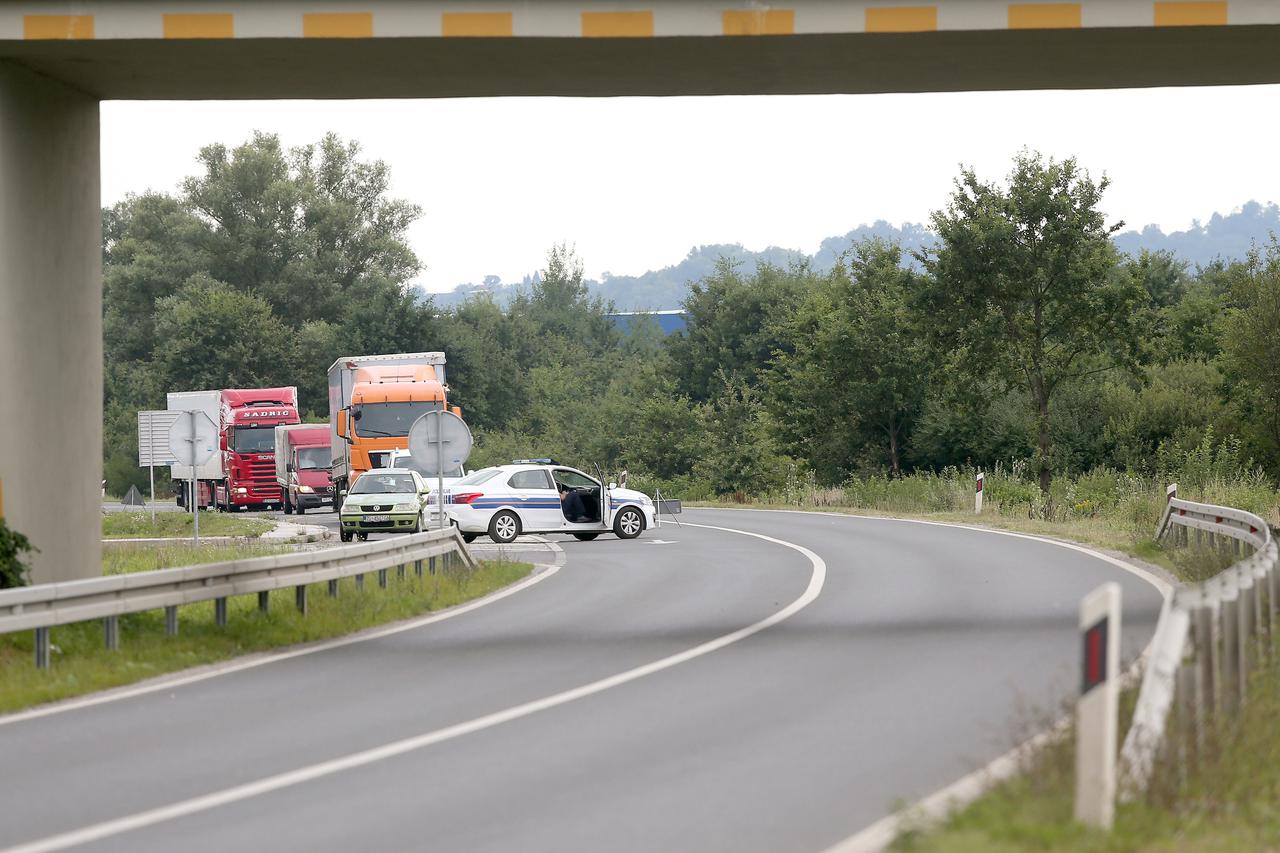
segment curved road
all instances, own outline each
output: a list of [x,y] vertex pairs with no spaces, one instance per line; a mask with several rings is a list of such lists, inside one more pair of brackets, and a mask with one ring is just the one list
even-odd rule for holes
[[1161,599],[1149,582],[1086,553],[1034,540],[952,527],[818,514],[693,510],[681,517],[702,526],[664,526],[633,542],[563,540],[567,562],[515,593],[449,619],[168,689],[58,713],[0,723],[1,848],[44,840],[46,850],[85,840],[84,850],[449,850],[820,851],[885,816],[895,803],[928,795],[1009,749],[1020,705],[1057,706],[1079,684],[1076,612],[1080,596],[1107,579],[1121,583],[1125,599],[1123,657],[1132,659],[1150,638]]

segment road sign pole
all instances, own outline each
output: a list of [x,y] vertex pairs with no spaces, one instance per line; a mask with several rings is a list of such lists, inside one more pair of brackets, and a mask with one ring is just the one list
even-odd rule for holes
[[197,465],[195,464],[197,455],[197,440],[196,411],[190,411],[191,422],[191,450],[192,458],[191,501],[193,516],[193,544],[199,546],[199,516],[197,488]]
[[148,459],[151,505],[151,518],[153,529],[155,525],[155,498],[154,475],[154,425],[153,423],[154,413],[150,411],[147,412],[148,450]]

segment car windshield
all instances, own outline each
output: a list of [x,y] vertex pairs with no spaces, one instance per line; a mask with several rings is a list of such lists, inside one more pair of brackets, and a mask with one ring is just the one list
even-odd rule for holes
[[[403,469],[415,471],[422,475],[430,481],[436,478],[435,473],[429,473],[410,456],[400,456],[393,459],[389,467],[396,469]],[[444,475],[447,478],[455,478],[464,476],[461,468],[460,468],[453,471],[446,471]]]
[[264,427],[234,427],[232,442],[232,449],[237,452],[244,453],[273,453],[275,446],[273,425]]
[[361,476],[350,489],[350,494],[374,494],[407,493],[416,492],[416,487],[412,475],[407,472],[394,472],[387,469],[381,469],[376,472],[370,471]]
[[355,431],[357,435],[367,437],[398,437],[407,436],[412,425],[419,417],[428,412],[443,410],[443,403],[439,401],[416,401],[414,402],[366,403],[358,407],[356,411]]
[[477,471],[457,481],[454,486],[463,486],[480,485],[492,479],[501,473],[501,468],[488,468]]
[[298,466],[299,470],[329,469],[331,463],[329,447],[311,447],[298,450]]

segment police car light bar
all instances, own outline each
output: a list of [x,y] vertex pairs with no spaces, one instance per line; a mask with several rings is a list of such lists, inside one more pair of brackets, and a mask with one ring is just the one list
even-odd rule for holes
[[534,459],[521,459],[513,460],[512,464],[540,464],[555,465],[559,464],[556,460],[549,458],[536,458]]

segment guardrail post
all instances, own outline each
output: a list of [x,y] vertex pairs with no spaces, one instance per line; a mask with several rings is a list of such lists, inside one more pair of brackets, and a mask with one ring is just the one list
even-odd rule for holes
[[406,567],[404,563],[402,563],[397,566],[397,580],[404,580],[406,573]]
[[363,591],[364,585],[364,574],[356,574],[355,577],[355,584],[357,591]]
[[418,578],[423,578],[423,563],[422,559],[418,559],[414,561],[414,565],[415,573]]
[[1199,695],[1201,711],[1200,720],[1202,724],[1216,710],[1216,684],[1218,672],[1215,668],[1216,657],[1214,651],[1216,647],[1214,632],[1214,615],[1213,608],[1202,601],[1193,613],[1193,635],[1195,662],[1197,673],[1197,688]]
[[260,591],[258,594],[258,610],[262,613],[268,613],[270,608],[270,595],[269,591]]
[[118,616],[109,616],[104,619],[104,638],[106,650],[118,650],[119,646],[119,627]]
[[338,579],[332,579],[327,582],[327,593],[329,598],[337,598],[339,593],[339,583]]
[[1240,666],[1238,590],[1236,596],[1228,601],[1225,597],[1220,606],[1221,624],[1221,643],[1222,649],[1221,664],[1221,708],[1225,714],[1234,715],[1239,709],[1239,690]]
[[1185,784],[1191,770],[1199,763],[1199,746],[1197,737],[1199,714],[1196,698],[1196,672],[1192,666],[1184,664],[1177,669],[1175,684],[1175,700],[1178,743],[1174,745],[1178,755],[1181,774],[1180,783]]
[[39,670],[48,670],[50,663],[50,638],[49,633],[50,629],[45,627],[35,629],[34,645],[35,665]]
[[308,610],[307,601],[307,593],[305,585],[299,585],[295,587],[295,603],[298,611],[305,616]]
[[378,570],[378,584],[380,589],[386,589],[388,584],[388,569]]
[[219,597],[215,599],[215,624],[222,627],[227,625],[227,599],[224,597]]
[[436,560],[436,556],[431,556],[428,561],[429,569],[429,574],[433,576],[437,574]]
[[176,636],[178,633],[178,621],[177,606],[166,606],[164,609],[165,625],[165,633],[169,636]]
[[[1251,578],[1249,587],[1240,585],[1236,605],[1238,612],[1237,623],[1238,635],[1237,639],[1239,659],[1238,679],[1239,689],[1239,707],[1243,709],[1247,697],[1248,681],[1248,674],[1251,668],[1250,656],[1252,649],[1252,608],[1251,597],[1252,591]],[[1237,583],[1242,584],[1245,579],[1240,571]]]

